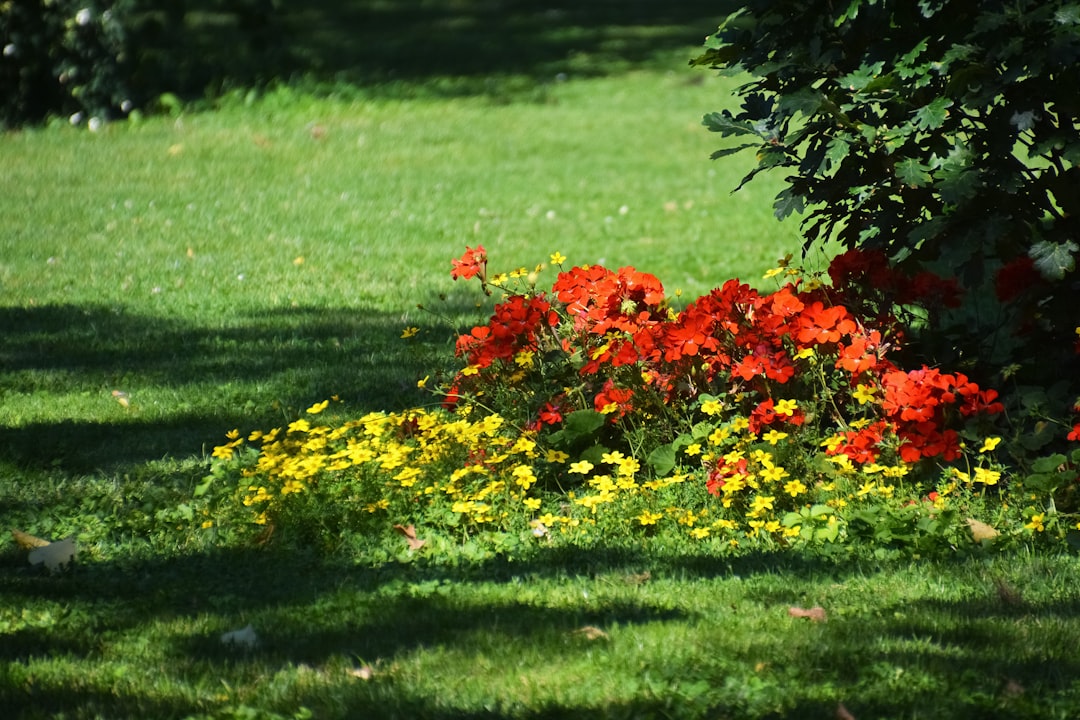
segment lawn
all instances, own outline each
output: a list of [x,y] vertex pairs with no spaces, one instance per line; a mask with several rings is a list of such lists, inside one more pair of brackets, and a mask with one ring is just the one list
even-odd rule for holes
[[[1073,556],[975,554],[933,561],[753,555],[725,559],[659,543],[523,552],[511,559],[454,552],[373,565],[361,551],[218,544],[180,509],[207,470],[209,452],[232,427],[247,430],[294,419],[309,405],[336,394],[338,417],[429,402],[415,381],[452,366],[455,330],[485,317],[475,291],[449,279],[450,259],[481,243],[497,268],[533,267],[558,250],[571,262],[639,267],[690,299],[736,275],[754,283],[799,241],[796,224],[774,221],[768,180],[730,194],[747,168],[739,158],[707,159],[720,142],[701,127],[700,116],[720,106],[731,83],[685,67],[690,47],[614,72],[503,78],[479,92],[472,81],[447,94],[436,81],[387,94],[334,86],[316,91],[282,87],[253,98],[237,92],[207,110],[152,117],[91,133],[61,125],[0,136],[5,191],[0,194],[0,524],[50,538],[77,535],[82,555],[73,570],[53,575],[32,567],[12,542],[0,553],[0,705],[14,718],[639,718],[833,718],[840,703],[856,718],[1075,717],[1080,711],[1077,563]],[[224,644],[221,635],[251,625],[257,643]],[[825,617],[797,618],[790,611],[816,607]]]

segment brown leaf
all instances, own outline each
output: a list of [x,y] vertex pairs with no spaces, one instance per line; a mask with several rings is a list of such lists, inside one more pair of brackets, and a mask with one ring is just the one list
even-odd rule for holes
[[998,536],[999,532],[991,526],[985,523],[969,517],[966,522],[971,532],[973,539],[977,542],[982,542],[985,540],[992,540]]
[[651,580],[651,574],[649,571],[645,571],[639,574],[633,574],[627,575],[624,579],[627,584],[636,585],[643,584]]
[[825,622],[827,619],[825,610],[821,607],[817,606],[807,609],[792,606],[787,610],[790,617],[797,618],[803,618],[811,620],[813,622]]
[[395,524],[392,528],[405,537],[410,550],[418,550],[426,544],[426,541],[417,538],[414,525],[404,526],[400,524]]
[[370,665],[365,665],[358,668],[352,668],[347,671],[349,675],[365,681],[372,679],[375,674],[374,668]]
[[842,704],[844,703],[839,703],[836,709],[835,715],[838,720],[856,720],[855,716]]
[[11,533],[15,541],[22,549],[31,550],[37,548],[44,547],[50,544],[50,542],[29,534],[17,529],[12,529]]
[[610,637],[602,630],[594,626],[588,625],[572,632],[575,635],[579,635],[591,641],[603,639],[607,639]]
[[120,405],[126,408],[129,407],[130,402],[128,394],[122,391],[118,390],[113,390],[112,395],[117,401]]

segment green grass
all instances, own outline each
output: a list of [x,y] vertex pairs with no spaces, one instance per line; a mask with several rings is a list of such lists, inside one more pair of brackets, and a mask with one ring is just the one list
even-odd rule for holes
[[[368,569],[335,559],[257,551],[116,560],[80,568],[68,577],[47,578],[6,566],[3,656],[7,661],[0,703],[22,718],[237,716],[278,717],[309,709],[317,718],[832,718],[840,702],[858,718],[1074,718],[1078,691],[1075,649],[1080,641],[1074,559],[1033,557],[867,566],[771,556],[730,560],[629,550],[621,553],[543,554],[521,562],[392,565]],[[224,646],[219,635],[251,624],[261,641],[254,650]],[[789,607],[823,607],[828,619],[822,623],[789,617]],[[356,676],[365,667],[374,673],[370,680]]]
[[[541,102],[494,104],[487,98],[317,101],[285,88],[250,107],[234,102],[219,112],[111,126],[97,134],[56,129],[7,135],[1,147],[8,190],[0,200],[0,246],[4,340],[0,448],[19,463],[84,471],[197,451],[231,428],[280,420],[281,413],[338,393],[353,409],[388,408],[419,401],[414,381],[448,359],[452,332],[434,313],[460,319],[481,297],[476,288],[450,281],[449,260],[477,242],[488,247],[493,268],[533,267],[558,249],[574,263],[638,266],[692,298],[736,275],[755,280],[783,254],[798,249],[797,226],[773,221],[768,183],[731,194],[744,168],[737,158],[720,165],[707,159],[719,141],[699,124],[700,115],[724,100],[723,83],[672,62],[672,70],[549,85]],[[422,327],[418,343],[397,340],[407,325]],[[129,394],[130,407],[118,405],[113,390]]]
[[[798,249],[796,226],[772,220],[770,180],[730,195],[747,165],[738,157],[708,161],[719,140],[703,131],[698,118],[723,103],[724,82],[684,68],[687,52],[626,74],[545,82],[502,79],[487,93],[367,93],[343,88],[332,98],[282,88],[248,105],[240,95],[213,111],[107,127],[95,135],[60,126],[0,137],[4,190],[0,197],[0,525],[51,537],[78,534],[83,558],[69,574],[44,575],[10,544],[0,553],[0,706],[13,718],[290,717],[307,707],[319,718],[832,718],[841,701],[857,718],[1068,717],[1077,716],[1077,565],[1074,557],[971,557],[951,563],[856,563],[793,556],[707,557],[656,542],[638,546],[526,553],[513,562],[461,553],[370,567],[361,548],[325,555],[290,547],[214,547],[177,508],[206,471],[205,454],[231,427],[266,427],[336,393],[347,415],[423,402],[414,380],[450,365],[453,333],[435,314],[460,322],[480,317],[477,289],[448,279],[449,261],[468,245],[485,244],[494,269],[540,264],[557,249],[575,263],[635,265],[691,298],[736,275],[756,282],[777,257]],[[220,635],[251,623],[262,642],[251,651],[224,647]],[[826,623],[792,619],[789,607],[824,606]],[[402,328],[421,327],[415,341],[400,340]],[[581,630],[591,625],[605,634],[591,641]],[[370,664],[371,680],[353,672]]]

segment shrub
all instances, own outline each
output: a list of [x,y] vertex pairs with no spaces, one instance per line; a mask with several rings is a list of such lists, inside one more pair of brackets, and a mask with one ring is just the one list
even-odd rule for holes
[[[544,267],[488,275],[486,251],[478,246],[454,262],[454,278],[478,278],[486,292],[500,293],[490,320],[462,335],[456,347],[466,366],[439,391],[445,409],[371,415],[333,428],[302,417],[286,428],[240,436],[214,450],[223,470],[204,487],[209,495],[234,493],[233,508],[242,503],[260,525],[314,533],[313,540],[332,545],[351,532],[380,537],[394,524],[418,538],[499,543],[608,540],[656,534],[709,543],[713,549],[846,545],[934,553],[982,543],[1065,537],[1075,517],[1053,506],[1054,493],[1075,480],[1079,450],[1050,468],[1039,483],[1007,478],[997,457],[992,422],[1001,409],[994,391],[980,387],[963,374],[922,366],[907,370],[892,360],[904,342],[893,317],[859,318],[844,305],[845,291],[783,266],[770,273],[787,279],[775,292],[761,293],[734,279],[677,312],[667,304],[659,279],[631,268],[575,267],[560,271],[550,293],[536,288]],[[829,268],[836,276],[874,264],[874,259],[851,250]],[[910,291],[938,294],[951,283],[919,277]]]
[[37,122],[56,114],[69,116],[73,123],[91,122],[95,125],[110,118],[126,114],[132,108],[127,81],[126,33],[122,19],[127,3],[101,3],[90,0],[57,0],[43,3],[10,0],[0,4],[0,35],[4,44],[0,57],[0,85],[7,88],[0,99],[0,127],[13,127],[29,122]]
[[[852,0],[840,4],[815,0],[731,3],[728,16],[695,63],[751,76],[739,90],[741,109],[706,115],[709,129],[744,141],[715,155],[755,148],[757,162],[744,181],[775,167],[785,174],[786,186],[775,199],[776,216],[807,212],[803,225],[806,247],[837,239],[845,246],[879,254],[876,268],[848,278],[849,288],[862,284],[859,312],[894,312],[903,322],[911,352],[931,364],[963,368],[975,378],[1002,386],[1014,425],[1008,446],[1019,466],[1029,472],[1033,454],[1063,448],[1080,391],[1080,322],[1073,299],[1078,288],[1074,257],[1080,248],[1080,102],[1074,89],[1080,84],[1080,5],[1062,0],[1009,2]],[[957,280],[934,300],[906,314],[899,312],[913,286],[882,283],[876,272],[898,267],[913,284],[930,272]]]

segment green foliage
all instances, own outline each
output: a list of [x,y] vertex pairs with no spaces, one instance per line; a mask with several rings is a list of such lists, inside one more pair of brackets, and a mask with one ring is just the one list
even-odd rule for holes
[[[931,362],[963,368],[981,382],[995,386],[1005,381],[1045,387],[1070,377],[1069,388],[1037,417],[1024,414],[1020,392],[1007,393],[1016,437],[1033,434],[1050,417],[1056,430],[1053,441],[1060,444],[1080,390],[1075,296],[1079,286],[1074,268],[1080,224],[1080,115],[1080,5],[1066,0],[1005,2],[853,0],[837,4],[820,0],[727,3],[727,17],[694,63],[751,76],[737,92],[742,108],[705,116],[707,128],[757,149],[757,163],[742,182],[774,167],[785,173],[787,186],[775,197],[778,218],[805,210],[804,248],[839,239],[846,247],[877,251],[914,276],[927,269],[956,277],[961,294],[954,301],[929,306],[905,328],[918,353]],[[869,276],[863,283],[883,309],[903,300],[883,293]],[[1031,461],[1023,452],[1015,459],[1022,465]]]
[[68,116],[73,124],[87,122],[94,128],[107,119],[127,114],[133,107],[128,86],[127,41],[124,17],[131,3],[124,0],[117,2],[97,2],[93,0],[55,0],[51,2],[30,2],[26,0],[11,0],[0,4],[0,87],[6,88],[0,96],[0,129],[38,121],[53,113]]

